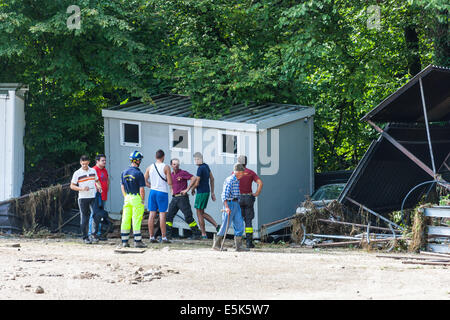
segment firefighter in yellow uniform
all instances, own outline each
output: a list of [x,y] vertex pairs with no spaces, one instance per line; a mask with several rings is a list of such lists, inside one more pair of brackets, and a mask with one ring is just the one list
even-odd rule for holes
[[129,155],[131,163],[130,167],[123,171],[121,177],[121,188],[124,200],[123,212],[121,226],[121,233],[122,247],[129,247],[128,242],[132,223],[134,238],[134,243],[136,248],[144,248],[147,246],[142,242],[141,227],[145,206],[144,208],[145,190],[145,179],[143,174],[139,169],[143,156],[140,152],[135,151]]

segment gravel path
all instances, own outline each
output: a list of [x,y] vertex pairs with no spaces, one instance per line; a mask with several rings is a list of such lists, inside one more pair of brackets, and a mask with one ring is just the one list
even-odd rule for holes
[[[375,257],[380,253],[361,250],[330,249],[324,250],[301,248],[266,247],[248,252],[235,252],[230,248],[225,252],[217,252],[210,249],[210,241],[185,243],[179,241],[165,246],[158,244],[141,253],[118,254],[114,252],[119,241],[103,242],[97,245],[83,245],[80,240],[0,239],[0,299],[222,299],[450,299],[450,272],[448,267],[419,265],[405,265],[399,260]],[[12,247],[17,242],[21,247]]]

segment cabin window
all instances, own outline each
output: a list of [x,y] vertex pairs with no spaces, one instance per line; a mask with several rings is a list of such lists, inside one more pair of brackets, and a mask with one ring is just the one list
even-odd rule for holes
[[177,151],[179,151],[190,152],[191,140],[190,129],[189,127],[173,126],[169,126],[169,136],[170,150]]
[[141,147],[141,126],[140,122],[121,121],[121,145],[124,146]]
[[237,133],[219,131],[219,148],[221,155],[228,156],[235,156],[238,154],[239,148],[239,137]]

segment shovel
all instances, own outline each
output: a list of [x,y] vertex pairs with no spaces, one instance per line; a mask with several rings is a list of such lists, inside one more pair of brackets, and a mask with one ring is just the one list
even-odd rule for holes
[[[229,227],[230,217],[231,209],[229,214],[228,212],[227,215],[227,223],[226,228],[223,239],[221,244],[220,251],[224,251],[227,249],[224,250],[223,247],[226,237]],[[222,209],[221,211],[223,212],[226,211]]]

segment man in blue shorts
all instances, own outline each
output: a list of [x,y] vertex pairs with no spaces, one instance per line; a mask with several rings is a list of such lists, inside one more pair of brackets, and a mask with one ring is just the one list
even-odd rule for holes
[[148,227],[150,235],[150,243],[156,243],[157,241],[154,236],[154,222],[157,211],[158,211],[160,216],[161,242],[166,243],[170,243],[166,236],[166,216],[168,209],[168,196],[170,187],[172,184],[172,178],[169,166],[164,163],[165,155],[162,149],[156,152],[156,162],[150,165],[145,172],[145,180],[146,184],[150,189],[148,204],[148,208],[150,212],[148,223]]

